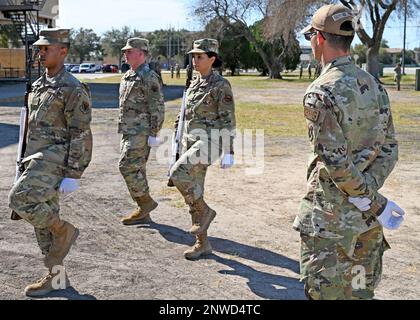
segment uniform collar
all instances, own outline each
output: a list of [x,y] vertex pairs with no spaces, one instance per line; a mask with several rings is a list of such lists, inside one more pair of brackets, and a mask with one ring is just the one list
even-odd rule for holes
[[352,58],[349,56],[341,56],[343,57],[338,57],[334,59],[325,66],[324,67],[321,73],[321,75],[322,75],[328,72],[330,69],[335,68],[340,66],[352,64]]
[[204,77],[200,75],[199,74],[198,81],[200,84],[201,85],[205,85],[212,82],[213,79],[215,74],[213,70],[208,74],[208,75]]
[[144,73],[150,70],[150,68],[148,64],[147,63],[143,63],[135,70],[129,69],[124,76],[124,78],[128,78],[133,77],[140,76]]
[[58,87],[65,74],[65,70],[64,65],[57,74],[52,77],[47,77],[47,76],[46,72],[44,72],[40,80],[42,81],[38,82],[35,82],[34,85],[38,85],[42,84],[43,86],[50,87]]
[[135,71],[135,73],[139,75],[150,70],[150,68],[148,64],[146,63],[144,63],[138,67]]

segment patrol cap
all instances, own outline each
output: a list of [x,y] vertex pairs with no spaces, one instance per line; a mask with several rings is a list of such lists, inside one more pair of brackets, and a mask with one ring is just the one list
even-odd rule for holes
[[204,38],[206,39],[202,39],[194,41],[193,45],[193,49],[188,52],[188,54],[197,53],[204,53],[213,52],[217,54],[218,56],[219,52],[219,45],[218,40],[214,39]]
[[45,46],[57,44],[70,44],[70,40],[69,36],[70,32],[70,29],[48,28],[50,29],[45,29],[40,31],[40,36],[38,40],[32,45],[36,46],[40,46],[45,45]]
[[126,46],[121,49],[123,51],[130,49],[134,49],[136,48],[145,51],[149,51],[149,42],[147,39],[135,37],[133,38],[129,38],[127,41]]
[[355,32],[354,28],[343,30],[342,25],[344,22],[353,21],[355,15],[352,10],[342,5],[337,5],[329,4],[331,5],[326,5],[317,10],[313,16],[311,24],[304,28],[301,32],[303,34],[314,29],[337,35],[348,36],[353,36]]

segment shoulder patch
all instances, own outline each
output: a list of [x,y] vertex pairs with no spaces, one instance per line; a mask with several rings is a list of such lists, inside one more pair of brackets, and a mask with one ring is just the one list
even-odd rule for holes
[[233,100],[233,99],[232,95],[228,94],[226,94],[223,99],[223,102],[227,104],[231,104]]
[[159,85],[155,83],[153,83],[151,87],[151,90],[156,93],[157,92],[159,91]]
[[81,112],[85,114],[89,112],[90,110],[90,105],[89,101],[85,100],[84,99],[82,103],[81,103],[79,108]]
[[318,120],[320,112],[319,110],[309,107],[305,106],[304,109],[304,114],[305,118],[314,122]]

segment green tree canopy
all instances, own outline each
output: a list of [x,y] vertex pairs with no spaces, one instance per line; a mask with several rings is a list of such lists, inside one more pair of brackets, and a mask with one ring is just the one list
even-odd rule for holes
[[83,63],[86,59],[90,59],[92,57],[100,57],[102,54],[102,48],[100,42],[100,37],[91,29],[87,29],[81,28],[78,30],[71,30],[70,34],[71,44],[70,50],[69,54],[78,57],[80,63]]

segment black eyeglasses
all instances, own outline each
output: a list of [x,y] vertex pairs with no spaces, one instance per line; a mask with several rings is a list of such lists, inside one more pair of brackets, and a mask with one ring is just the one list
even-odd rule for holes
[[307,41],[311,41],[312,37],[316,35],[317,33],[321,34],[322,37],[325,41],[326,39],[322,32],[318,30],[313,30],[315,31],[309,31],[311,32],[304,33],[304,36]]
[[308,32],[304,33],[304,36],[307,41],[311,41],[312,37],[316,35],[317,33],[316,29],[315,31]]

